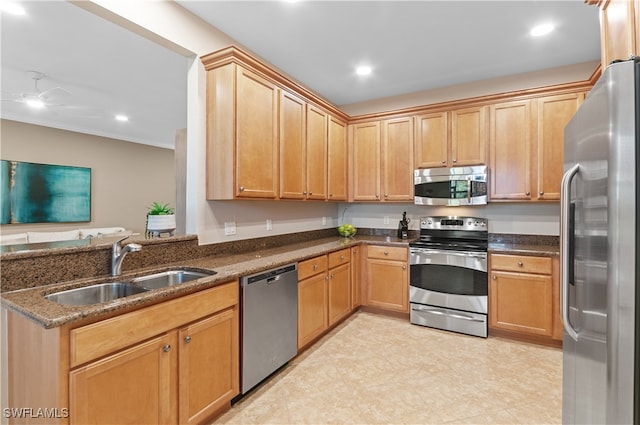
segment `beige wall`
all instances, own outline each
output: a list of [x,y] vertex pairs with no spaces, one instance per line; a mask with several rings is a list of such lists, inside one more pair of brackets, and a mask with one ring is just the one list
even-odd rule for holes
[[146,207],[154,201],[168,202],[175,206],[175,182],[174,151],[167,149],[29,124],[6,120],[1,120],[0,125],[1,144],[0,159],[40,163],[88,167],[92,169],[91,222],[59,224],[16,224],[0,226],[2,234],[20,233],[28,231],[54,231],[77,228],[121,226],[141,233],[145,231]]

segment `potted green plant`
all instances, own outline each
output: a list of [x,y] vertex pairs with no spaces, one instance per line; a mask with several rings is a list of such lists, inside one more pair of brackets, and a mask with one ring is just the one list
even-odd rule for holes
[[172,236],[176,228],[175,210],[168,203],[164,204],[159,202],[154,201],[148,208],[146,230],[147,236],[160,236],[161,233],[168,233]]

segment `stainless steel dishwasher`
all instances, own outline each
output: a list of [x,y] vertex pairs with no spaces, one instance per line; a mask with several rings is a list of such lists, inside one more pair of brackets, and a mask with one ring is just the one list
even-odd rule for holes
[[297,317],[298,279],[297,264],[292,264],[241,278],[242,304],[242,395],[247,392],[295,356],[297,352]]

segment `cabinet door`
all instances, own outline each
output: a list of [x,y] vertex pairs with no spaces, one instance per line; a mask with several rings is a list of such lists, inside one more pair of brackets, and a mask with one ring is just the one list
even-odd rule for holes
[[177,422],[177,401],[175,374],[177,357],[176,332],[171,332],[89,364],[69,373],[70,424],[165,424]]
[[351,310],[351,296],[350,273],[350,265],[347,263],[329,270],[328,293],[328,324],[330,326],[349,314]]
[[422,115],[416,117],[415,155],[415,168],[425,168],[446,167],[448,155],[448,112],[440,112]]
[[491,105],[490,110],[490,194],[491,200],[527,200],[531,198],[531,101],[527,100]]
[[279,139],[280,163],[280,198],[287,199],[304,199],[304,192],[306,192],[306,136],[305,132],[306,124],[306,104],[302,99],[283,91],[281,95],[280,106],[280,135]]
[[351,248],[350,271],[351,269],[351,306],[352,310],[355,309],[361,305],[361,284],[362,286],[361,277],[361,250],[359,246],[355,246]]
[[351,181],[353,186],[352,192],[354,201],[380,201],[380,173],[381,169],[380,162],[380,122],[371,122],[369,123],[357,124],[352,126],[352,175]]
[[487,152],[486,151],[486,107],[475,107],[465,109],[455,110],[451,112],[451,155],[450,166],[463,166],[485,164]]
[[276,198],[278,175],[277,139],[278,129],[278,90],[275,85],[253,73],[238,67],[237,71],[236,108],[236,132],[235,173],[236,179],[235,196],[239,197],[260,198]]
[[382,190],[384,201],[413,201],[413,189],[414,185],[413,174],[413,142],[414,136],[413,117],[394,119],[382,121]]
[[180,329],[178,333],[180,350],[179,357],[179,419],[181,424],[202,423],[217,410],[229,403],[231,399],[239,393],[239,331],[237,306]]
[[393,311],[408,312],[408,285],[409,287],[407,266],[406,262],[393,261],[374,259],[368,259],[367,266],[368,278],[367,291],[367,305]]
[[638,15],[634,8],[638,7],[638,2],[631,0],[610,0],[605,2],[600,14],[602,47],[602,67],[603,71],[612,61],[618,59],[627,60],[631,54],[638,55],[640,47],[637,45],[640,28],[637,28],[638,22]]
[[553,285],[552,276],[492,271],[489,286],[489,326],[494,328],[522,332],[536,335],[551,336],[553,331],[553,298],[552,293]]
[[539,200],[560,200],[560,183],[563,175],[564,157],[564,129],[566,125],[576,112],[583,98],[583,93],[572,94],[544,97],[537,100],[537,157],[536,161],[537,177],[537,193],[533,196]]
[[343,122],[329,116],[328,153],[328,199],[336,201],[347,201],[347,163],[347,125]]
[[298,291],[298,348],[300,349],[316,337],[320,335],[328,326],[327,307],[327,293],[326,284],[328,277],[326,273],[322,273],[299,282]]
[[306,155],[307,161],[306,182],[307,180],[307,198],[312,199],[327,200],[327,115],[324,111],[307,104],[307,151]]

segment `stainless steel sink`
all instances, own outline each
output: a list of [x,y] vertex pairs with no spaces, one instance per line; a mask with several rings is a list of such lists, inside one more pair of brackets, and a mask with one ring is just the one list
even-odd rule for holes
[[133,279],[133,282],[142,287],[150,290],[153,289],[163,288],[169,286],[178,285],[190,281],[217,274],[215,271],[209,271],[205,272],[185,270],[170,270],[162,272],[140,277]]
[[46,299],[52,301],[65,305],[87,305],[101,303],[148,291],[146,288],[126,282],[111,282],[57,292],[45,296]]

